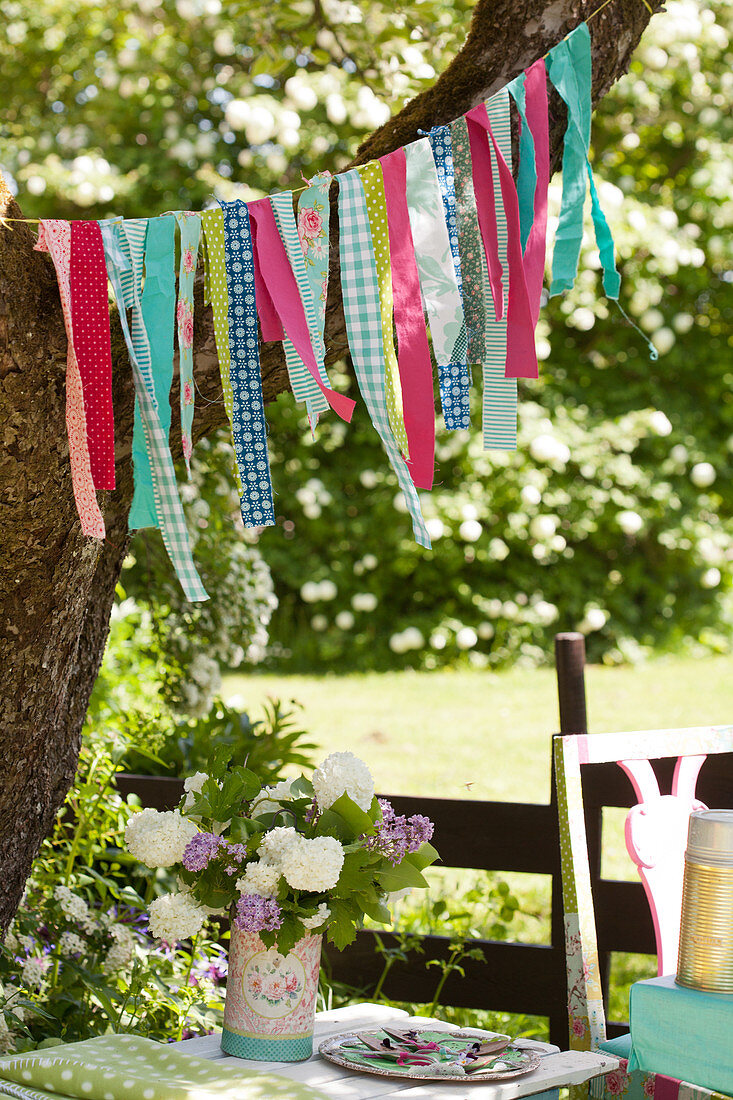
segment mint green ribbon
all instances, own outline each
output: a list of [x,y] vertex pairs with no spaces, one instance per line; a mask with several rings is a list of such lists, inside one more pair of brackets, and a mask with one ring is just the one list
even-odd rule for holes
[[586,193],[586,174],[590,185],[593,224],[603,270],[603,287],[608,298],[619,299],[620,277],[615,265],[613,238],[599,201],[588,156],[591,125],[591,59],[590,36],[587,24],[583,23],[565,39],[549,52],[547,69],[550,79],[567,106],[568,118],[562,162],[563,188],[561,207],[552,264],[551,296],[571,289],[576,278],[583,233],[583,209]]
[[508,84],[507,88],[514,101],[521,120],[521,128],[519,140],[519,163],[517,177],[517,191],[519,203],[520,231],[522,249],[525,250],[534,220],[534,199],[537,183],[534,140],[526,117],[525,74],[521,74]]

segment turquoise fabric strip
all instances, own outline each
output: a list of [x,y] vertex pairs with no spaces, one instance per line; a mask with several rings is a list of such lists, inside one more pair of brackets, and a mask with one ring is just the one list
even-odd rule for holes
[[591,79],[592,75],[590,37],[587,24],[583,23],[548,54],[547,69],[549,78],[568,107],[568,118],[562,162],[563,182],[562,200],[552,265],[551,297],[571,289],[576,278],[583,233],[583,209],[586,192],[586,173],[591,185],[593,223],[604,272],[603,279],[604,291],[609,298],[618,299],[621,279],[615,266],[613,240],[599,203],[588,158],[591,126]]
[[521,120],[521,130],[519,140],[519,162],[517,178],[517,191],[519,203],[521,245],[524,251],[534,222],[534,199],[537,181],[534,140],[527,120],[525,108],[525,74],[522,73],[506,86],[515,103]]
[[365,195],[358,171],[354,169],[338,176],[341,273],[345,319],[349,346],[358,383],[372,422],[381,439],[404,495],[411,518],[416,542],[429,549],[431,542],[421,511],[420,501],[405,461],[399,451],[388,419],[385,389],[385,368],[378,281]]
[[[208,597],[194,564],[168,440],[161,427],[150,360],[150,347],[142,315],[140,291],[147,220],[100,222],[108,274],[117,300],[120,322],[131,359],[136,393],[139,401],[153,477],[157,519],[166,549],[187,598],[191,601],[207,600]],[[127,319],[127,309],[132,311],[131,328]]]
[[[169,217],[149,219],[145,243],[145,282],[141,299],[142,317],[150,345],[151,367],[161,429],[168,439],[171,419],[170,393],[173,375],[175,312],[175,221]],[[128,521],[129,530],[157,526],[154,489],[139,401],[136,395],[133,447],[134,495]]]

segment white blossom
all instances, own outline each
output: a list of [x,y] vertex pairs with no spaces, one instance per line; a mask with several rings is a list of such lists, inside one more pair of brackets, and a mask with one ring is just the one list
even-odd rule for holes
[[709,589],[717,587],[721,581],[721,574],[719,569],[715,567],[711,567],[705,571],[701,578],[701,582],[702,586]]
[[534,437],[529,446],[530,453],[537,462],[546,463],[556,468],[564,468],[570,458],[570,451],[568,447],[549,433],[544,433]]
[[579,629],[584,633],[594,632],[602,629],[608,620],[609,616],[608,612],[602,609],[595,607],[591,607],[586,609],[585,615],[583,620],[579,625]]
[[641,530],[644,524],[642,517],[637,512],[630,510],[625,510],[618,513],[616,520],[623,533],[629,536],[633,536]]
[[27,987],[35,989],[41,986],[46,975],[49,965],[48,957],[31,955],[26,958],[23,963],[21,969],[21,977],[23,982]]
[[318,893],[331,889],[336,886],[344,861],[343,847],[337,839],[329,836],[310,839],[301,836],[296,843],[291,845],[285,853],[282,863],[282,871],[289,885],[294,889]]
[[456,644],[459,649],[467,650],[472,648],[477,644],[478,638],[477,634],[472,628],[464,626],[459,629],[456,634]]
[[352,606],[355,611],[368,613],[374,611],[378,605],[378,599],[372,592],[365,592],[363,593],[357,593],[352,597],[351,602]]
[[82,897],[72,891],[69,887],[59,885],[54,888],[54,897],[59,903],[61,909],[65,916],[81,925],[85,931],[90,932],[95,928],[95,922],[89,907]]
[[199,932],[203,924],[205,913],[191,898],[189,894],[177,893],[164,895],[152,901],[149,907],[149,926],[151,934],[157,939],[172,943],[191,938]]
[[442,520],[437,517],[431,517],[424,522],[429,536],[431,540],[439,540],[445,533],[445,526]]
[[261,839],[258,851],[260,859],[276,866],[281,866],[283,858],[289,847],[296,843],[299,835],[293,827],[279,826],[265,833]]
[[195,796],[201,792],[204,783],[209,777],[207,773],[203,772],[196,772],[195,774],[184,779],[184,790],[186,794],[186,798],[184,802],[184,811],[189,810],[193,805],[195,801]]
[[355,621],[353,614],[347,610],[343,610],[337,614],[334,621],[337,627],[342,630],[347,631],[351,629],[354,625]]
[[345,792],[362,810],[367,811],[371,805],[374,795],[374,780],[366,764],[350,752],[337,752],[329,755],[315,770],[312,778],[314,790],[318,806],[322,810],[328,809]]
[[125,839],[128,849],[134,857],[150,868],[172,866],[182,861],[184,851],[188,843],[198,832],[196,825],[182,816],[178,810],[161,812],[147,808],[129,818],[125,833]]
[[331,915],[330,909],[325,902],[319,904],[318,908],[315,913],[308,917],[300,917],[301,921],[305,928],[309,930],[318,929],[322,927]]
[[251,808],[252,816],[257,816],[269,813],[275,813],[282,808],[282,802],[292,798],[291,781],[286,779],[272,786],[263,788],[253,803]]
[[660,410],[655,410],[650,414],[649,421],[650,428],[656,435],[665,437],[672,433],[672,425],[665,413]]
[[708,462],[701,462],[694,465],[690,472],[690,478],[693,484],[698,488],[708,488],[716,481],[716,472],[714,467]]
[[255,894],[265,897],[274,897],[277,892],[281,871],[278,864],[267,862],[263,860],[250,862],[246,866],[244,875],[236,881],[236,888],[242,894]]
[[475,542],[480,538],[483,529],[480,523],[474,519],[467,519],[462,522],[459,528],[459,535],[465,542]]
[[59,941],[59,950],[61,954],[65,956],[74,955],[81,955],[85,953],[86,949],[86,945],[83,939],[77,934],[71,931],[67,930],[61,934]]

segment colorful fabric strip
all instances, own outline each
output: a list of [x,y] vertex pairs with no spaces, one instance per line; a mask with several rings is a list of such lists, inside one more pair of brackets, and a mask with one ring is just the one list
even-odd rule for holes
[[[169,438],[171,418],[170,394],[173,376],[174,337],[176,296],[175,281],[175,221],[168,216],[148,220],[145,242],[145,282],[141,297],[142,322],[147,335],[150,351],[150,364],[159,419],[165,438]],[[139,400],[136,395],[132,450],[134,481],[134,494],[127,525],[130,530],[158,526],[153,478]]]
[[414,484],[417,488],[432,489],[434,477],[435,419],[432,364],[420,292],[419,275],[415,255],[406,197],[406,163],[404,149],[399,148],[381,159],[387,214],[394,300],[394,318],[398,344],[398,363],[404,401],[404,413],[410,456],[407,464]]
[[536,184],[533,197],[533,219],[524,254],[524,265],[533,326],[536,326],[539,316],[545,267],[548,208],[548,190],[550,174],[548,108],[545,61],[541,58],[531,66],[524,75],[525,107],[527,127],[532,132],[534,153]]
[[405,147],[407,171],[407,201],[422,294],[428,314],[434,352],[438,365],[443,415],[448,428],[467,428],[471,425],[466,375],[455,363],[451,365],[452,356],[465,324],[461,293],[457,282],[436,168],[428,138],[423,138]]
[[504,315],[504,294],[502,265],[499,258],[496,215],[495,210],[495,189],[491,152],[487,134],[485,104],[480,105],[465,114],[468,129],[475,199],[479,224],[488,271],[496,320],[501,321]]
[[[520,233],[518,198],[512,174],[494,136],[485,104],[481,104],[469,114],[469,129],[474,122],[486,130],[498,167],[501,194],[507,226],[507,258],[509,273],[508,284],[506,378],[537,378],[538,368],[529,298],[524,270]],[[496,232],[496,217],[494,223]]]
[[451,145],[453,158],[459,251],[461,259],[463,300],[468,348],[468,362],[479,364],[484,360],[485,301],[481,275],[483,247],[478,222],[472,174],[468,128],[465,118],[461,117],[451,124]]
[[39,234],[35,246],[36,250],[50,252],[56,271],[67,338],[66,407],[65,415],[68,437],[73,491],[83,533],[89,536],[104,540],[105,526],[96,498],[88,448],[85,410],[82,381],[75,353],[70,294],[71,227],[68,222],[59,220],[42,220],[39,224]]
[[381,316],[377,276],[367,209],[362,183],[356,169],[339,176],[339,227],[341,273],[345,319],[350,350],[358,384],[374,426],[379,435],[405,497],[417,542],[428,549],[431,544],[421,511],[419,498],[405,462],[395,442],[387,415],[386,404]]
[[241,199],[223,203],[226,275],[229,305],[229,342],[231,358],[230,379],[232,390],[232,426],[235,451],[242,484],[241,511],[245,527],[270,526],[275,524],[274,507],[267,446],[267,433],[262,390],[257,323],[257,306],[254,285],[254,261],[249,214],[245,203]]
[[[304,310],[298,291],[297,284],[279,233],[270,201],[266,198],[247,204],[254,228],[253,236],[255,247],[256,269],[260,282],[257,286],[258,304],[263,340],[282,339],[284,331],[292,342],[329,404],[340,417],[349,422],[356,402],[324,385],[321,381]],[[267,297],[261,306],[259,299],[260,285],[267,290]]]
[[527,72],[523,72],[507,85],[507,89],[514,100],[520,120],[519,127],[519,160],[516,185],[519,203],[520,230],[522,249],[526,248],[527,243],[534,219],[534,200],[537,182],[534,138],[528,122],[526,110],[526,92],[525,83]]
[[[320,203],[321,209],[320,213],[313,208],[310,220],[311,240],[300,236],[300,227],[293,212],[293,194],[289,191],[271,197],[271,201],[276,223],[294,275],[306,317],[311,344],[315,353],[319,376],[323,385],[329,385],[324,365],[325,345],[323,336],[325,315],[320,309],[321,286],[319,290],[319,309],[317,313],[313,286],[309,278],[309,265],[304,253],[307,248],[325,255],[327,264],[328,249],[322,242],[324,214],[328,218],[328,197]],[[311,427],[315,428],[319,415],[330,406],[291,341],[287,337],[284,341],[286,360],[292,390],[296,400],[305,402]]]
[[552,266],[551,297],[573,287],[577,272],[583,232],[583,208],[586,192],[586,172],[590,185],[594,228],[604,273],[603,280],[604,291],[609,298],[618,299],[621,279],[615,266],[613,239],[599,202],[588,157],[591,126],[591,59],[590,36],[587,24],[583,23],[565,39],[550,51],[547,71],[551,81],[568,107],[568,121],[565,137],[562,166],[563,176],[563,192]]
[[[204,211],[201,217],[204,248],[204,303],[212,306],[213,326],[222,386],[222,394],[230,427],[233,448],[233,397],[230,376],[230,356],[228,320],[229,300],[226,279],[223,211],[219,207]],[[233,472],[240,499],[242,494],[242,484],[235,451]]]
[[386,205],[381,165],[378,161],[373,161],[358,168],[365,195],[378,281],[385,362],[385,388],[388,416],[395,440],[404,456],[409,457],[408,439],[405,426],[401,384],[393,333],[393,293]]
[[[134,381],[147,441],[154,486],[158,522],[166,549],[187,598],[191,601],[207,600],[208,596],[194,565],[168,441],[161,427],[150,361],[150,349],[143,321],[140,297],[140,285],[147,220],[111,221],[100,223],[104,245],[108,273],[117,302],[120,321],[132,364]],[[128,326],[127,309],[132,309],[132,327]]]
[[87,426],[87,439],[92,476],[96,490],[115,489],[114,426],[112,395],[112,369],[107,276],[100,230],[96,222],[71,222],[70,271],[70,301],[75,353],[81,377]]
[[194,414],[195,392],[193,369],[194,293],[194,284],[201,227],[201,215],[188,211],[179,211],[174,215],[180,231],[180,254],[178,300],[176,311],[179,351],[180,409],[182,448],[187,471],[190,478],[190,460],[192,449],[192,430]]
[[[324,338],[329,271],[330,188],[333,176],[325,170],[313,177],[308,186],[298,197],[298,232],[306,264],[306,269],[315,305],[319,332]],[[306,405],[310,422],[315,426],[320,412],[326,409],[325,399],[320,392]],[[328,379],[324,368],[323,382],[327,383]]]

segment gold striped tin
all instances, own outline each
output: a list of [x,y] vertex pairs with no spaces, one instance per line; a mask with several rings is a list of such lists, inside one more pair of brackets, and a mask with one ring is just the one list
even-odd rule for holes
[[685,860],[677,978],[679,984],[707,992],[733,994],[733,850],[730,845],[733,816],[730,811],[698,811],[691,816],[688,844]]

